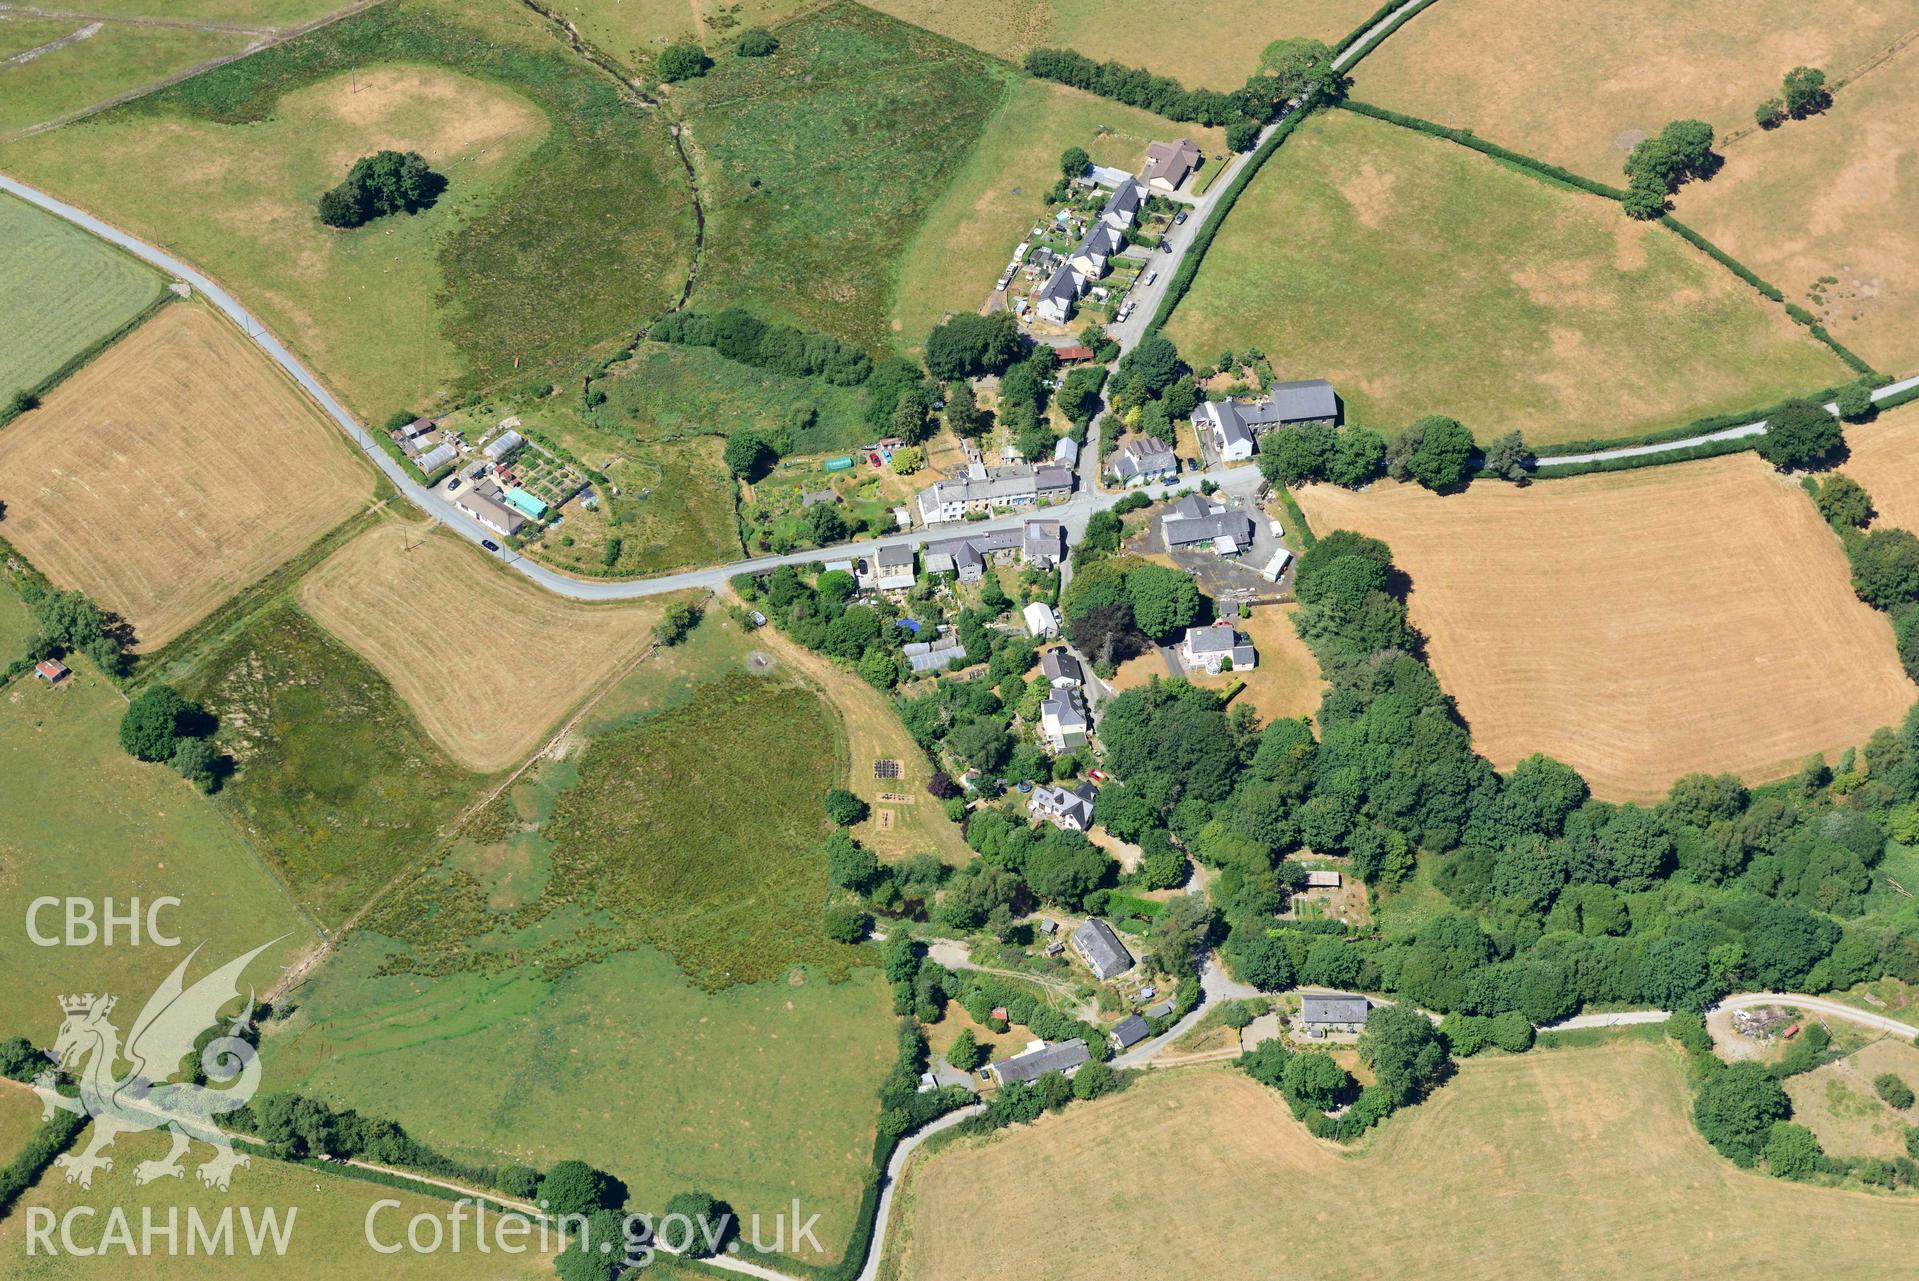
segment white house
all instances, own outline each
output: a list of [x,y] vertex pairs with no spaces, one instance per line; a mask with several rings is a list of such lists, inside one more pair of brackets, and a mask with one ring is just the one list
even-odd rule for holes
[[1065,830],[1084,832],[1093,827],[1093,813],[1096,790],[1089,782],[1082,782],[1072,789],[1048,785],[1038,785],[1026,807],[1038,820],[1050,822]]
[[1123,441],[1112,455],[1109,468],[1114,477],[1123,485],[1141,484],[1174,479],[1178,473],[1178,459],[1171,447],[1155,436],[1135,437]]
[[1048,639],[1058,635],[1059,627],[1057,618],[1050,606],[1040,601],[1034,601],[1025,606],[1022,615],[1026,627],[1030,635],[1036,639]]
[[1041,704],[1041,736],[1049,749],[1056,754],[1076,749],[1088,742],[1092,725],[1091,716],[1084,698],[1077,688],[1055,688]]
[[1064,647],[1046,650],[1041,659],[1042,673],[1054,689],[1078,688],[1084,685],[1084,670],[1078,659]]
[[1229,623],[1223,621],[1210,626],[1186,628],[1180,651],[1182,661],[1188,669],[1203,669],[1214,676],[1224,670],[1229,660],[1233,671],[1251,670],[1257,663],[1256,649],[1250,644],[1240,641],[1235,630]]

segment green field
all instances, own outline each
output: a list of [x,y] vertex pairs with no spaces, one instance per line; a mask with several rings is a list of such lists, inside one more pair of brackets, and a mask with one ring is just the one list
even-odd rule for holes
[[19,391],[37,387],[66,364],[139,315],[160,294],[161,280],[140,264],[75,227],[10,196],[0,195],[0,296],[7,300],[0,312],[0,404]]
[[11,1160],[17,1155],[41,1125],[42,1107],[40,1100],[24,1086],[7,1080],[0,1080],[0,1166]]
[[38,628],[24,605],[4,581],[0,581],[0,667],[24,654],[27,642],[35,636]]
[[1009,79],[995,63],[970,49],[854,5],[834,5],[779,28],[781,49],[766,58],[721,57],[707,76],[675,87],[674,95],[701,155],[708,235],[694,303],[706,311],[737,303],[764,317],[827,332],[880,353],[892,347],[891,299],[901,256],[1006,92]]
[[[204,1188],[190,1171],[209,1151],[197,1145],[186,1158],[186,1177],[136,1185],[131,1171],[139,1161],[161,1157],[167,1140],[155,1133],[120,1136],[112,1148],[114,1170],[96,1176],[90,1192],[52,1173],[27,1193],[0,1225],[0,1254],[9,1260],[8,1277],[22,1281],[170,1281],[358,1281],[369,1277],[402,1275],[413,1281],[548,1281],[554,1275],[551,1261],[533,1249],[523,1254],[476,1254],[471,1206],[467,1210],[462,1251],[451,1249],[450,1202],[255,1155],[249,1166],[235,1172],[229,1192]],[[80,1206],[95,1208],[93,1217],[75,1216],[73,1238],[79,1248],[103,1247],[95,1258],[60,1253],[27,1257],[28,1209],[43,1206],[59,1217]],[[432,1215],[447,1234],[438,1252],[376,1253],[368,1243],[367,1218],[382,1199],[399,1203],[378,1210],[372,1224],[381,1244],[404,1243],[407,1224],[417,1215]],[[269,1209],[293,1223],[284,1255],[269,1245],[258,1256],[246,1248],[242,1214],[250,1211],[256,1218]],[[233,1253],[187,1253],[190,1207],[211,1228],[225,1211],[233,1211]],[[164,1236],[156,1235],[152,1254],[139,1251],[144,1210],[162,1230],[178,1208],[178,1249],[168,1252]],[[105,1238],[110,1210],[123,1211],[133,1228],[132,1251]]]
[[[68,992],[116,992],[134,1011],[187,950],[203,942],[215,965],[278,936],[286,941],[260,958],[248,978],[263,991],[276,979],[281,965],[313,943],[313,931],[276,880],[215,808],[165,766],[136,763],[117,744],[122,697],[83,661],[74,659],[74,676],[57,688],[28,677],[0,690],[0,918],[10,923],[0,953],[8,981],[0,986],[0,1037],[22,1033],[46,1045],[62,1020],[56,997]],[[181,949],[151,946],[38,947],[30,944],[23,927],[29,902],[43,896],[113,899],[121,912],[130,898],[179,897],[183,904],[162,914],[160,924],[183,942]],[[58,912],[41,916],[42,933],[59,932]]]
[[[29,61],[0,67],[0,133],[56,120],[129,91],[141,89],[206,62],[240,53],[251,41],[250,35],[228,31],[206,31],[183,27],[153,27],[109,23],[91,36],[38,55]],[[63,38],[94,24],[82,16],[34,25],[55,27],[25,47]],[[0,41],[12,43],[11,23],[0,27]],[[22,50],[0,48],[0,60]]]
[[1146,145],[1155,140],[1191,137],[1209,157],[1224,152],[1223,131],[1179,124],[1071,88],[1024,78],[1013,83],[973,149],[908,244],[891,313],[902,344],[916,349],[944,313],[978,309],[985,302],[1016,246],[1047,211],[1045,198],[1059,178],[1059,154],[1072,145],[1086,149],[1096,163],[1137,171],[1144,163]]
[[414,716],[375,670],[290,603],[263,615],[206,657],[188,691],[222,719],[222,744],[237,762],[236,772],[215,800],[269,852],[283,878],[321,922],[336,925],[403,868],[430,851],[442,828],[470,801],[481,779],[456,766],[421,730]]
[[553,0],[551,7],[576,25],[585,39],[645,77],[652,76],[658,52],[669,42],[690,41],[702,44],[715,59],[728,55],[740,32],[752,26],[774,26],[817,0],[736,0],[732,3],[712,4],[697,0]]
[[1195,362],[1226,349],[1263,348],[1281,378],[1327,377],[1336,384],[1350,419],[1390,431],[1427,412],[1456,416],[1485,440],[1518,428],[1535,444],[1629,434],[1768,403],[1846,380],[1848,368],[1730,273],[1658,226],[1632,223],[1612,202],[1548,184],[1462,147],[1351,113],[1332,111],[1310,118],[1261,170],[1225,222],[1188,296],[1168,325],[1169,334]]
[[[474,387],[557,379],[595,349],[614,345],[676,297],[690,256],[691,222],[683,175],[659,117],[624,100],[617,86],[565,51],[542,18],[507,0],[461,5],[442,0],[401,0],[377,7],[71,127],[0,146],[0,165],[155,239],[219,277],[317,366],[355,408],[373,418]],[[381,147],[415,148],[448,177],[448,191],[431,210],[342,233],[321,226],[314,204],[358,156]]]

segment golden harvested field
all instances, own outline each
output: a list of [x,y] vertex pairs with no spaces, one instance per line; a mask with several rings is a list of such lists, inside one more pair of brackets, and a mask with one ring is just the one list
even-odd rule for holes
[[334,425],[236,330],[205,306],[173,304],[56,389],[42,406],[0,432],[0,492],[7,538],[58,584],[80,589],[133,622],[140,648],[149,651],[184,631],[227,598],[298,552],[368,499],[370,478]]
[[1545,481],[1523,489],[1485,481],[1443,499],[1413,485],[1380,484],[1364,494],[1318,485],[1300,492],[1300,502],[1317,532],[1351,528],[1385,540],[1412,581],[1411,618],[1428,639],[1432,665],[1472,730],[1476,747],[1502,769],[1537,751],[1578,767],[1598,795],[1615,800],[1652,798],[1685,773],[1729,771],[1755,783],[1788,774],[1813,752],[1835,753],[1903,716],[1918,692],[1899,667],[1888,620],[1853,597],[1843,550],[1800,489],[1748,454],[1639,472]]
[[[1150,1074],[1128,1091],[983,1140],[967,1140],[910,1167],[884,1274],[906,1281],[986,1281],[1042,1274],[1051,1281],[1129,1277],[1206,1281],[1283,1277],[1293,1281],[1367,1281],[1388,1275],[1442,1278],[1549,1277],[1557,1281],[1693,1281],[1707,1258],[1737,1256],[1740,1276],[1806,1275],[1876,1281],[1907,1277],[1919,1207],[1905,1199],[1801,1186],[1739,1169],[1713,1152],[1692,1129],[1681,1068],[1672,1050],[1639,1041],[1467,1061],[1457,1078],[1416,1110],[1390,1120],[1367,1149],[1353,1154],[1309,1138],[1276,1093],[1227,1067]],[[1818,1231],[1782,1230],[1782,1225],[1810,1222]]]
[[1909,406],[1890,412],[1867,424],[1849,426],[1845,432],[1849,456],[1839,470],[1864,486],[1874,502],[1877,523],[1919,531],[1919,408]]
[[1261,49],[1275,38],[1313,37],[1332,45],[1359,25],[1377,6],[1366,0],[1192,0],[1172,12],[1137,0],[877,0],[873,7],[1016,62],[1034,47],[1069,47],[1099,61],[1115,60],[1179,79],[1189,87],[1237,89],[1255,68]]
[[1623,186],[1620,169],[1633,141],[1677,118],[1705,119],[1721,137],[1752,124],[1755,105],[1778,94],[1783,74],[1800,63],[1823,68],[1835,79],[1852,73],[1919,26],[1919,0],[1851,0],[1813,6],[1785,0],[1648,0],[1587,4],[1530,0],[1448,0],[1423,12],[1365,58],[1355,72],[1355,97],[1473,131],[1494,142],[1557,163],[1597,180]]
[[1816,314],[1839,340],[1881,369],[1904,376],[1919,367],[1919,25],[1914,26],[1915,43],[1839,90],[1830,111],[1768,132],[1754,132],[1725,148],[1726,165],[1710,182],[1687,184],[1676,199],[1676,213],[1785,292],[1788,298]]
[[299,601],[315,619],[375,666],[413,710],[428,733],[461,763],[480,771],[504,770],[541,742],[560,716],[642,650],[663,607],[660,602],[601,607],[559,598],[490,563],[481,552],[432,526],[394,523],[375,528],[358,537],[308,575],[299,588]]

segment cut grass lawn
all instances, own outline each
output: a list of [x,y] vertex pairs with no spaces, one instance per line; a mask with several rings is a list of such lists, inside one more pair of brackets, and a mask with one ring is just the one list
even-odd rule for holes
[[[1226,1067],[1149,1075],[1125,1093],[915,1160],[894,1219],[901,1233],[888,1241],[892,1276],[918,1281],[955,1281],[1042,1273],[1061,1281],[1117,1275],[1216,1279],[1286,1276],[1309,1281],[1355,1281],[1404,1272],[1408,1250],[1418,1253],[1420,1276],[1549,1276],[1574,1281],[1677,1281],[1698,1276],[1701,1256],[1732,1251],[1757,1275],[1806,1273],[1885,1281],[1906,1275],[1913,1206],[1895,1198],[1802,1186],[1736,1168],[1701,1141],[1689,1121],[1687,1088],[1676,1055],[1662,1045],[1616,1041],[1601,1045],[1468,1061],[1458,1076],[1419,1108],[1391,1119],[1367,1149],[1354,1155],[1308,1137],[1277,1093]],[[1179,1222],[1183,1232],[1141,1231],[1140,1223]],[[1112,1195],[1115,1170],[1125,1170],[1126,1196]],[[1354,1207],[1366,1207],[1366,1230],[1353,1230]],[[1821,1224],[1817,1233],[1781,1229],[1806,1221]]]
[[969,156],[935,203],[905,250],[891,321],[902,345],[916,350],[944,314],[974,310],[985,303],[1014,249],[1046,211],[1045,198],[1060,177],[1059,154],[1073,145],[1086,149],[1096,163],[1137,171],[1143,164],[1146,146],[1154,140],[1190,136],[1208,156],[1224,150],[1223,131],[1183,125],[1045,80],[1020,79],[1012,84]]
[[300,1011],[270,1032],[264,1048],[275,1079],[371,1114],[393,1117],[433,1146],[480,1162],[521,1161],[544,1167],[562,1159],[583,1159],[627,1181],[633,1206],[658,1209],[674,1194],[698,1186],[767,1221],[796,1197],[821,1219],[816,1229],[825,1253],[799,1255],[807,1263],[830,1264],[844,1251],[869,1162],[878,1110],[876,1092],[895,1054],[890,994],[873,970],[834,985],[804,971],[714,994],[696,990],[657,950],[628,951],[549,980],[532,968],[434,978],[378,973],[388,943],[366,934],[352,940],[299,995]]
[[1311,36],[1332,45],[1357,26],[1376,7],[1365,0],[1194,0],[1174,12],[1136,0],[879,0],[874,6],[1017,63],[1033,47],[1069,47],[1099,61],[1114,60],[1178,78],[1189,87],[1238,88],[1255,68],[1260,51],[1273,39]]
[[1009,87],[1009,75],[978,52],[857,5],[833,5],[780,27],[778,53],[762,58],[721,57],[707,76],[674,87],[673,96],[700,157],[707,219],[706,246],[693,301],[703,311],[739,304],[766,318],[824,331],[880,354],[892,348],[892,291],[905,247],[962,165]]
[[367,531],[313,571],[299,586],[299,602],[313,617],[376,667],[413,710],[429,734],[459,762],[477,771],[492,772],[511,766],[541,742],[567,710],[597,688],[644,647],[664,605],[657,600],[600,607],[561,598],[490,562],[484,553],[436,527],[395,522]]
[[1543,5],[1522,0],[1449,0],[1431,7],[1370,53],[1355,72],[1356,96],[1452,126],[1471,129],[1487,139],[1603,182],[1621,185],[1621,167],[1633,142],[1676,118],[1705,119],[1722,136],[1752,126],[1757,103],[1779,94],[1782,75],[1799,64],[1823,67],[1832,78],[1848,74],[1919,26],[1919,0],[1849,0],[1811,7],[1788,0],[1644,0],[1633,4]]
[[1363,494],[1321,485],[1302,490],[1299,499],[1317,532],[1351,528],[1385,540],[1412,581],[1411,620],[1428,639],[1432,665],[1471,728],[1477,749],[1503,770],[1536,751],[1578,767],[1597,794],[1611,800],[1650,799],[1690,771],[1731,772],[1754,784],[1791,773],[1813,752],[1837,753],[1905,715],[1916,692],[1900,668],[1887,618],[1854,598],[1843,549],[1799,488],[1750,454],[1635,472],[1541,482],[1523,489],[1497,482],[1477,482],[1463,494],[1441,497],[1412,485],[1380,484]]
[[[1909,43],[1903,51],[1840,89],[1830,111],[1768,132],[1756,132],[1725,149],[1726,163],[1711,182],[1689,184],[1678,193],[1677,213],[1818,317],[1837,338],[1878,368],[1903,376],[1919,370],[1919,44]],[[1907,23],[1919,28],[1919,11]]]
[[66,222],[7,195],[0,195],[0,293],[8,302],[0,314],[0,405],[18,392],[33,389],[137,317],[161,294],[160,277],[132,259]]
[[260,617],[204,659],[186,692],[221,718],[221,741],[238,768],[215,799],[270,855],[283,878],[322,922],[335,926],[399,871],[432,849],[445,826],[472,797],[481,779],[455,765],[422,731],[415,717],[376,670],[289,604]]
[[60,386],[37,408],[0,431],[0,492],[7,538],[56,583],[79,588],[132,623],[140,648],[151,651],[183,632],[228,597],[292,556],[368,501],[372,478],[338,430],[300,389],[223,318],[204,305],[171,304]]
[[[159,921],[188,948],[204,942],[216,965],[279,936],[285,939],[259,959],[246,977],[263,992],[279,976],[280,968],[314,943],[314,932],[273,876],[215,809],[166,766],[137,763],[121,749],[116,733],[126,703],[84,660],[73,659],[74,675],[56,688],[29,678],[0,689],[0,912],[11,925],[5,949],[7,983],[0,984],[0,1039],[18,1034],[49,1045],[62,1020],[59,995],[87,991],[116,993],[135,1011],[185,953],[156,946],[36,947],[23,932],[28,905],[41,896],[126,900],[176,896],[182,905],[163,912]],[[47,912],[40,921],[43,932],[59,932],[57,913]]]
[[1867,424],[1850,425],[1846,429],[1847,457],[1838,469],[1865,487],[1873,502],[1878,527],[1892,526],[1919,532],[1919,406],[1907,406],[1887,413]]
[[[137,90],[210,61],[240,53],[255,39],[241,32],[97,22],[88,16],[58,20],[57,29],[43,39],[58,40],[92,28],[93,34],[47,50],[25,62],[8,64],[10,50],[0,49],[0,133],[51,122],[133,90]],[[0,40],[10,35],[10,23],[0,27]]]
[[1849,368],[1738,279],[1664,228],[1630,221],[1611,201],[1548,184],[1460,146],[1352,113],[1330,110],[1308,120],[1256,176],[1204,260],[1192,292],[1171,319],[1169,335],[1196,360],[1254,345],[1274,355],[1280,377],[1327,377],[1338,387],[1348,419],[1391,431],[1428,412],[1456,416],[1485,441],[1519,428],[1531,443],[1617,437],[1768,403],[1849,379]]
[[[448,1235],[439,1251],[407,1250],[399,1256],[408,1281],[546,1281],[554,1275],[550,1257],[539,1253],[537,1232],[525,1237],[526,1253],[508,1255],[495,1247],[478,1265],[470,1205],[459,1252],[452,1249],[450,1201],[257,1156],[234,1175],[230,1192],[204,1187],[191,1171],[209,1152],[197,1144],[186,1158],[186,1177],[136,1185],[131,1171],[137,1163],[165,1155],[167,1138],[151,1132],[120,1135],[111,1149],[115,1169],[97,1176],[91,1191],[65,1181],[56,1170],[26,1194],[0,1225],[0,1251],[17,1262],[11,1275],[26,1281],[97,1281],[108,1258],[115,1281],[169,1281],[189,1275],[197,1281],[353,1281],[396,1274],[394,1256],[377,1253],[368,1242],[369,1214],[378,1240],[405,1248],[407,1225],[417,1216],[431,1217]],[[71,1209],[86,1209],[72,1219],[73,1243],[89,1255],[42,1247],[28,1260],[29,1212],[38,1207],[63,1220]],[[226,1254],[197,1250],[188,1258],[189,1209],[212,1231],[225,1213],[232,1213],[234,1248]],[[257,1254],[247,1248],[244,1214],[258,1224],[269,1210],[287,1232],[287,1249],[278,1254],[269,1240]],[[142,1223],[149,1221],[161,1232],[177,1218],[178,1234],[174,1250],[158,1235],[149,1250],[140,1249]],[[133,1225],[132,1248],[109,1234],[108,1205]],[[488,1244],[496,1220],[488,1213]]]
[[[616,84],[568,53],[541,18],[516,4],[401,0],[381,5],[81,123],[0,147],[0,165],[167,246],[220,278],[317,366],[359,412],[373,420],[452,392],[511,382],[556,380],[594,350],[612,347],[676,297],[690,256],[691,222],[683,175],[660,117],[627,101]],[[450,180],[434,209],[341,233],[319,224],[314,204],[358,156],[382,147],[418,150]]]

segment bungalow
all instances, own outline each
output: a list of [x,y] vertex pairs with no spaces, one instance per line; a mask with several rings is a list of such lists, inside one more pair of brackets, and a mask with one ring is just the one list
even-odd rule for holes
[[1251,516],[1196,494],[1188,494],[1172,506],[1162,517],[1162,534],[1168,550],[1183,550],[1210,544],[1217,549],[1229,547],[1235,552],[1242,551],[1252,544],[1254,530]]
[[38,661],[35,665],[34,672],[36,677],[51,684],[57,684],[69,675],[69,668],[57,660],[49,658]]
[[1179,466],[1178,459],[1170,446],[1156,436],[1131,437],[1120,444],[1113,454],[1110,469],[1113,476],[1123,485],[1169,481],[1177,477]]
[[1180,651],[1182,662],[1189,669],[1203,669],[1216,676],[1229,664],[1235,672],[1254,669],[1257,662],[1256,650],[1251,644],[1241,642],[1230,623],[1221,622],[1210,626],[1186,628]]
[[1152,1030],[1146,1019],[1137,1014],[1132,1014],[1115,1025],[1110,1031],[1117,1048],[1123,1051],[1149,1038]]
[[1041,640],[1057,636],[1059,629],[1057,618],[1050,606],[1041,601],[1034,601],[1025,606],[1022,612],[1022,617],[1027,630],[1032,637]]
[[1040,712],[1042,738],[1050,750],[1056,754],[1076,749],[1087,743],[1092,723],[1089,709],[1081,692],[1073,688],[1054,688],[1042,702]]
[[477,483],[464,490],[455,500],[456,507],[486,527],[506,537],[514,537],[524,525],[523,518],[500,502],[501,492],[491,481]]
[[1369,1000],[1365,996],[1335,993],[1311,993],[1303,995],[1300,1021],[1309,1036],[1320,1037],[1329,1032],[1354,1033],[1363,1031],[1371,1008]]
[[1082,782],[1072,789],[1049,785],[1036,786],[1027,806],[1029,812],[1038,820],[1050,822],[1063,829],[1084,833],[1093,826],[1094,801],[1097,791],[1089,782]]
[[1069,1077],[1092,1057],[1084,1039],[1075,1038],[1050,1045],[1042,1041],[1032,1042],[1022,1053],[988,1066],[985,1073],[997,1084],[1003,1086],[1015,1083],[1029,1083],[1050,1072],[1057,1072]]
[[1054,689],[1083,687],[1084,673],[1081,663],[1071,652],[1064,648],[1053,648],[1042,654],[1041,663],[1042,673]]
[[911,589],[916,582],[915,565],[915,552],[911,546],[887,546],[879,549],[874,558],[876,566],[876,586],[883,591]]
[[487,459],[495,463],[501,462],[519,450],[526,443],[517,431],[507,430],[483,447],[482,452]]
[[1083,345],[1068,345],[1055,348],[1055,354],[1060,364],[1067,365],[1092,362],[1096,354],[1094,350]]
[[1108,980],[1131,969],[1136,962],[1107,923],[1097,918],[1089,918],[1070,936],[1074,949],[1101,980]]
[[1147,149],[1145,166],[1140,175],[1145,184],[1155,190],[1167,193],[1175,192],[1200,165],[1202,158],[1200,151],[1189,138],[1181,138],[1173,142],[1152,142]]

